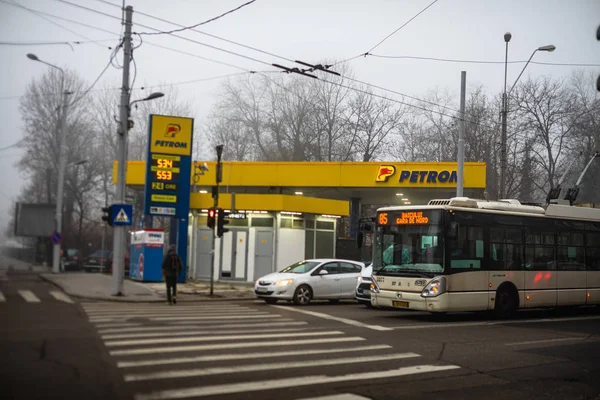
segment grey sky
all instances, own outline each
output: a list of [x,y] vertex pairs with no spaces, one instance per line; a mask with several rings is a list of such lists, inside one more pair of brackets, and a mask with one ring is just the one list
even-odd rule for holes
[[[504,61],[503,33],[510,31],[513,35],[509,52],[509,60],[527,60],[536,47],[553,43],[557,48],[554,53],[537,53],[533,61],[560,63],[600,63],[600,42],[595,41],[595,32],[600,22],[600,0],[439,0],[421,15],[374,50],[375,55],[414,56],[473,60]],[[284,57],[309,62],[347,59],[367,51],[429,4],[432,0],[258,0],[252,4],[198,29]],[[86,39],[65,30],[30,12],[8,4],[14,2],[30,8],[104,29],[116,35],[48,17],[60,25],[94,40],[113,40],[75,45],[73,51],[67,45],[47,46],[0,46],[0,119],[5,127],[0,134],[0,148],[15,144],[22,136],[18,96],[22,95],[31,79],[40,77],[49,67],[26,59],[25,54],[31,52],[47,62],[73,69],[89,82],[93,81],[108,62],[110,52],[107,46],[115,46],[121,28],[119,8],[97,0],[69,0],[73,3],[118,17],[114,19],[55,0],[0,0],[0,41],[78,41]],[[144,37],[144,44],[133,53],[139,70],[132,99],[149,94],[151,90],[139,91],[140,87],[197,80],[251,70],[267,71],[275,68],[167,35]],[[419,97],[435,87],[449,90],[458,96],[461,70],[466,70],[468,86],[484,85],[488,93],[500,93],[503,82],[503,64],[462,64],[419,60],[360,57],[350,62],[357,79]],[[136,24],[167,30],[176,28],[136,13],[138,11],[184,25],[195,24],[243,4],[246,0],[130,0],[125,3],[134,9],[134,32],[151,31]],[[4,230],[10,205],[21,190],[22,177],[14,165],[22,154],[20,149],[0,150],[0,229]],[[216,97],[221,79],[177,85],[181,95],[192,103],[197,124],[201,125]],[[295,66],[284,60],[239,47],[193,32],[184,32],[176,34],[270,63]],[[577,67],[531,64],[523,77],[544,75],[566,77]],[[119,88],[121,71],[110,67],[98,84]],[[157,47],[150,43],[235,65],[243,69],[233,68]],[[509,85],[515,80],[524,64],[511,64],[509,68]],[[586,71],[600,73],[600,67],[587,67]],[[118,4],[119,0],[106,0]]]

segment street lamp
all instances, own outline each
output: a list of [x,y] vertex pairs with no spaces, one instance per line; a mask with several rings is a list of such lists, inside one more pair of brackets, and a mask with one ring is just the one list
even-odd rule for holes
[[506,90],[507,84],[508,44],[513,36],[508,31],[504,36],[504,40],[506,44],[505,57],[505,65],[504,88],[502,99],[502,110],[501,114],[502,118],[501,153],[501,161],[500,182],[499,199],[503,198],[506,194],[505,191],[507,160],[507,124],[508,102],[508,97],[514,88],[536,52],[541,51],[552,52],[557,48],[553,45],[548,45],[539,47],[535,49],[508,92]]
[[[126,181],[127,147],[128,130],[132,127],[129,120],[132,105],[138,102],[153,100],[165,96],[160,92],[155,92],[144,98],[129,102],[128,88],[122,94],[119,126],[118,127],[118,146],[116,202],[122,205],[125,201]],[[113,295],[118,296],[122,296],[122,282],[124,267],[124,262],[126,234],[126,227],[120,225],[114,227],[113,244],[113,268],[112,273],[114,286]],[[128,75],[125,81],[128,82]]]
[[[58,179],[56,199],[55,224],[55,232],[60,233],[62,229],[62,213],[64,186],[66,163],[66,148],[65,144],[66,138],[66,131],[65,127],[68,101],[69,92],[64,89],[65,81],[65,71],[59,67],[41,60],[34,54],[28,52],[27,58],[34,61],[40,62],[53,68],[58,69],[61,73],[61,82],[62,104],[59,119],[59,158]],[[60,243],[53,245],[53,264],[52,269],[53,273],[60,273]]]

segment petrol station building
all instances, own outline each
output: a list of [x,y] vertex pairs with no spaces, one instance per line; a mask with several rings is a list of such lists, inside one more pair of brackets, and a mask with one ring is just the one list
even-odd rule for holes
[[[338,240],[347,238],[338,238],[337,227],[342,219],[349,222],[349,237],[354,238],[357,232],[362,207],[368,205],[388,206],[426,204],[431,198],[448,198],[456,196],[457,176],[457,162],[420,163],[412,162],[222,162],[222,180],[219,185],[218,207],[230,212],[228,230],[221,238],[216,238],[213,266],[214,280],[251,281],[305,258],[339,256],[336,251]],[[216,182],[216,162],[208,162],[208,172],[198,167],[205,162],[194,162],[192,166],[187,248],[187,279],[206,279],[210,278],[213,241],[213,231],[206,226],[208,209],[215,205],[211,192]],[[482,198],[486,183],[486,163],[466,162],[464,166],[463,196]],[[126,183],[129,188],[143,191],[148,167],[144,161],[130,161],[127,166]],[[113,180],[117,180],[115,164]]]

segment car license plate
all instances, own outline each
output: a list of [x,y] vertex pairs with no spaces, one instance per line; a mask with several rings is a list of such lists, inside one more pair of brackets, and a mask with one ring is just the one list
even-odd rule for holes
[[258,287],[257,290],[259,292],[267,292],[268,290],[268,288],[266,287]]
[[409,303],[405,301],[392,301],[393,306],[396,307],[403,307],[407,308],[409,307]]

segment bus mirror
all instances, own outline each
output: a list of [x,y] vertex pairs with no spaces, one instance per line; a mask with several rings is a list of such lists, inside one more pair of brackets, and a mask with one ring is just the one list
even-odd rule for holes
[[449,223],[448,238],[452,239],[456,239],[458,236],[459,223],[454,221],[453,221]]
[[360,248],[362,247],[363,239],[363,234],[362,232],[358,232],[356,238],[357,243],[357,247]]

